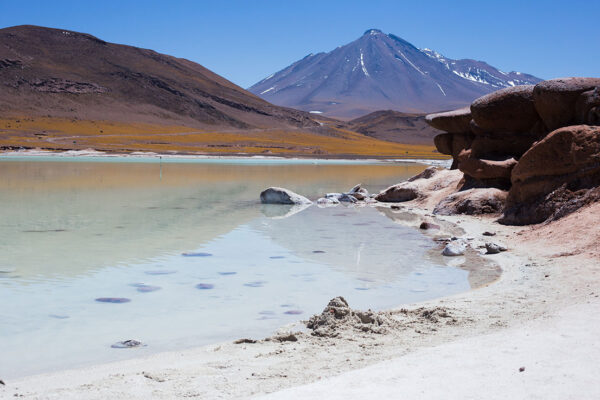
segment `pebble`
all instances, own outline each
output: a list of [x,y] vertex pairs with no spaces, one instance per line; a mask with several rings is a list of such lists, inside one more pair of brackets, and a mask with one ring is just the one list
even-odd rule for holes
[[488,242],[484,244],[487,252],[486,254],[496,254],[507,250],[507,248],[506,247],[502,245],[497,243]]
[[137,340],[130,339],[130,340],[121,341],[113,344],[112,343],[111,348],[129,348],[144,347],[147,345]]

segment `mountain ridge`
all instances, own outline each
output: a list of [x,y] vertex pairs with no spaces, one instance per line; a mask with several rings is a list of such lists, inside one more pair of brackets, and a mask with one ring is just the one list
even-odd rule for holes
[[356,40],[328,52],[310,54],[251,86],[249,91],[272,103],[308,111],[317,111],[329,116],[351,119],[374,111],[389,109],[403,112],[416,113],[430,112],[462,107],[476,98],[501,88],[523,84],[538,83],[540,79],[528,74],[517,72],[503,72],[482,61],[467,59],[456,60],[445,57],[430,49],[420,49],[394,34],[384,34],[380,29],[369,29]]

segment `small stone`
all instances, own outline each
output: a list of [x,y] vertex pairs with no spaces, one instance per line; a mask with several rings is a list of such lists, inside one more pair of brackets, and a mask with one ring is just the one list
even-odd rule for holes
[[442,255],[447,256],[459,256],[464,255],[466,250],[466,246],[462,243],[458,242],[451,242],[446,245],[442,252]]
[[284,342],[288,341],[290,342],[294,342],[298,341],[298,340],[297,336],[292,333],[288,333],[290,334],[286,334],[275,336],[273,339],[280,342]]
[[486,254],[496,254],[507,250],[507,248],[503,245],[491,242],[488,242],[484,244],[487,252]]
[[525,367],[520,367],[519,370],[519,372],[524,372],[525,371]]
[[484,231],[482,235],[485,236],[495,236],[496,234],[497,233],[493,232],[486,231],[485,233]]
[[253,339],[246,338],[243,338],[236,340],[232,343],[237,344],[255,344],[257,341]]
[[113,348],[128,348],[145,347],[146,345],[139,341],[130,339],[131,340],[127,340],[115,343],[110,346]]
[[439,225],[424,221],[420,224],[419,229],[425,230],[434,229],[439,230],[440,228],[440,226]]

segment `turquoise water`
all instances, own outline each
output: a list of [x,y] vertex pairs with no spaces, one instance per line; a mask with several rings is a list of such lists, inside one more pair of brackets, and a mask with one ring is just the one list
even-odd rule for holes
[[[258,194],[267,186],[284,186],[314,199],[326,192],[343,191],[361,182],[373,192],[418,173],[424,167],[410,164],[252,160],[202,160],[198,162],[109,159],[13,159],[0,161],[0,304],[0,341],[3,355],[0,359],[0,377],[11,377],[133,357],[160,351],[174,350],[239,338],[267,336],[279,327],[320,312],[330,298],[342,294],[353,307],[379,309],[453,294],[470,289],[467,270],[445,264],[435,243],[418,230],[398,224],[374,207],[346,207],[320,208],[315,205],[294,214],[287,206],[266,206],[258,203]],[[137,339],[148,345],[138,349],[113,349],[110,345],[125,339]],[[126,299],[119,303],[98,302],[99,298]]]

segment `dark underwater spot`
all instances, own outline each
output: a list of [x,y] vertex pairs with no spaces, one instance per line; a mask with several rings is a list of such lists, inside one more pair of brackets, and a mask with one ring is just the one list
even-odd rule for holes
[[59,319],[67,319],[70,317],[66,315],[52,314],[47,315],[52,318]]
[[356,287],[355,290],[359,290],[364,291],[369,290],[368,288]]
[[211,253],[199,252],[186,252],[181,254],[183,255],[181,256],[188,257],[208,257],[213,255]]
[[286,257],[284,256],[271,256],[268,258],[273,259],[282,259]]
[[206,290],[213,289],[215,285],[206,283],[201,283],[196,285],[196,288],[202,290]]
[[153,270],[151,271],[146,271],[145,274],[150,275],[164,275],[173,274],[177,272],[178,271],[172,270]]
[[264,281],[257,281],[253,282],[245,283],[244,286],[257,288],[258,287],[263,287],[264,283],[267,283]]
[[224,276],[228,276],[237,274],[237,272],[229,271],[227,272],[218,272],[218,274]]
[[130,302],[131,300],[127,298],[106,297],[101,297],[103,298],[97,298],[94,300],[98,302],[109,303],[113,303],[117,304]]
[[298,315],[303,314],[303,311],[299,310],[287,310],[289,311],[285,311],[284,314],[291,315]]
[[313,250],[312,253],[317,254],[322,254],[326,252],[322,250],[321,250]]
[[157,291],[161,289],[161,287],[148,285],[140,285],[138,286],[137,287],[137,291],[143,293],[147,293]]

